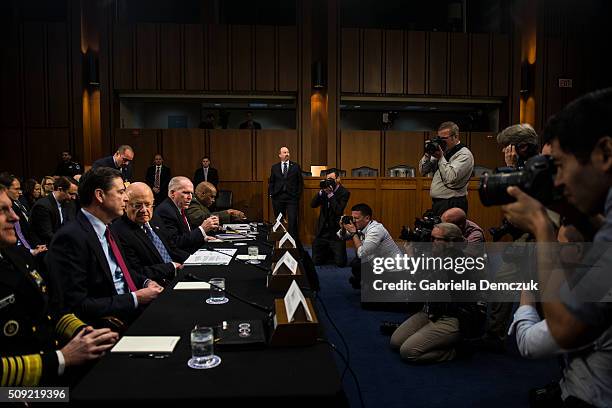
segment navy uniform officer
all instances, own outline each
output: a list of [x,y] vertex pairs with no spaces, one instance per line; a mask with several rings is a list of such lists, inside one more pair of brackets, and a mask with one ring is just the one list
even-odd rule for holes
[[117,334],[107,329],[95,330],[81,321],[73,314],[58,314],[61,304],[57,292],[51,282],[44,279],[34,268],[33,258],[23,247],[17,246],[14,225],[19,219],[12,209],[11,200],[7,197],[5,186],[0,186],[0,386],[36,386],[40,384],[54,384],[61,383],[59,378],[68,367],[82,364],[99,357],[117,341]]

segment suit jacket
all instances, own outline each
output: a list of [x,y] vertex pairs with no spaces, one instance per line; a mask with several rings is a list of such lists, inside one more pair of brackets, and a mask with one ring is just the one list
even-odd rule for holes
[[292,161],[289,161],[287,175],[283,176],[280,162],[278,162],[271,167],[271,174],[269,179],[268,192],[269,196],[275,199],[284,192],[292,199],[296,201],[299,200],[303,190],[303,178],[300,166],[296,163]]
[[[171,178],[171,171],[169,167],[162,165],[160,173],[160,192],[157,194],[154,193],[156,203],[161,203],[168,195],[168,185]],[[155,180],[155,173],[156,165],[151,165],[153,166],[148,167],[146,173],[145,180],[148,185],[152,190],[154,188]]]
[[316,232],[316,237],[334,238],[339,228],[339,223],[340,219],[343,214],[350,197],[350,192],[341,185],[339,185],[333,196],[329,199],[326,193],[321,194],[317,193],[313,198],[311,202],[311,208],[321,207]]
[[186,211],[186,215],[189,223],[192,229],[196,228],[202,224],[206,219],[214,215],[219,218],[219,223],[222,224],[231,223],[231,217],[228,211],[226,210],[212,213],[206,206],[198,201],[196,197],[193,197],[189,207]]
[[[0,373],[4,379],[14,379],[5,385],[15,386],[36,385],[39,384],[26,384],[26,379],[40,378],[40,383],[44,384],[57,380],[58,362],[57,356],[54,351],[57,347],[55,341],[67,342],[85,324],[73,315],[65,315],[61,313],[61,302],[55,300],[60,297],[59,289],[34,268],[35,262],[29,252],[19,245],[0,249],[0,299],[13,299],[0,308],[0,327],[4,327],[0,334],[0,348],[1,352]],[[31,364],[9,364],[7,356],[14,356],[17,362],[27,361]]]
[[[74,221],[68,223],[55,234],[45,259],[49,272],[60,278],[64,294],[64,300],[65,306],[85,320],[94,320],[107,316],[114,316],[126,321],[132,320],[137,314],[132,293],[117,294],[108,263],[100,242],[91,224],[85,215],[79,211]],[[137,288],[142,287],[146,279],[136,271],[129,270],[130,274]],[[115,237],[123,258],[127,261],[126,254],[121,245],[119,239]]]
[[[153,280],[160,282],[172,280],[175,276],[175,269],[172,263],[165,263],[151,240],[146,234],[142,227],[133,222],[125,215],[112,223],[110,228],[121,243],[126,255],[126,261],[130,270],[135,270]],[[181,250],[172,244],[166,237],[165,229],[154,222],[149,222],[151,227],[162,242],[174,262],[182,263],[189,257],[189,253]]]
[[[219,180],[218,172],[215,168],[209,167],[208,172],[208,181],[216,187],[218,186]],[[204,171],[202,167],[196,169],[194,176],[194,189],[200,182],[206,181],[204,178]]]
[[112,168],[117,169],[121,172],[124,181],[131,182],[133,181],[132,163],[129,163],[127,167],[117,168],[114,160],[112,155],[96,160],[92,165],[93,170],[98,167],[108,167]]
[[[49,245],[54,235],[62,225],[59,210],[57,206],[57,202],[53,194],[50,194],[36,202],[31,211],[31,233],[34,245]],[[62,203],[62,211],[65,223],[74,219],[76,215],[76,208],[72,202]]]
[[29,212],[22,202],[17,201],[13,201],[13,205],[12,208],[13,210],[19,218],[19,223],[22,233],[24,237],[32,247],[35,247],[34,238],[32,234],[30,220]]
[[189,230],[185,224],[179,211],[174,202],[168,198],[155,208],[154,217],[154,222],[165,227],[171,242],[177,247],[190,253],[194,252],[202,246],[205,242],[205,238],[200,229],[196,228]]

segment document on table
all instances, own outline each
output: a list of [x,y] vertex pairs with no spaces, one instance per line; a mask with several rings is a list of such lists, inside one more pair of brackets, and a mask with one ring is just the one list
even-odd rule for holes
[[250,231],[250,225],[248,224],[225,224],[223,225],[226,229],[235,230],[246,231]]
[[[237,257],[236,258],[240,260],[248,260],[255,259],[248,255],[237,255]],[[259,260],[264,260],[266,259],[266,255],[265,254],[261,254],[256,258]]]
[[229,248],[227,249],[218,249],[215,251],[209,251],[205,249],[201,249],[197,251],[188,258],[184,263],[186,265],[228,265],[234,255],[238,250],[234,248]]
[[207,282],[191,282],[185,281],[183,282],[179,282],[175,285],[173,289],[176,290],[209,290],[211,285]]
[[123,336],[111,350],[112,353],[171,353],[180,339],[180,336]]
[[217,234],[215,238],[220,239],[223,241],[238,241],[253,240],[256,238],[254,237],[250,237],[246,235],[242,234],[234,233],[225,233],[221,234]]

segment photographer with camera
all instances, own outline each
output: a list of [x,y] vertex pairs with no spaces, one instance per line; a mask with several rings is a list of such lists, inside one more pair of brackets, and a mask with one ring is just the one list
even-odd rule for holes
[[314,265],[324,265],[330,258],[330,254],[336,266],[340,267],[344,267],[347,261],[346,244],[344,240],[340,240],[336,234],[337,230],[337,226],[349,200],[350,192],[341,185],[340,181],[339,170],[334,168],[329,170],[325,179],[320,182],[320,190],[313,198],[311,202],[311,208],[315,208],[320,207],[320,211],[315,238],[312,244],[312,254]]
[[376,257],[394,258],[397,255],[401,255],[401,251],[385,227],[380,223],[372,219],[372,210],[367,204],[361,203],[351,207],[351,216],[342,216],[339,224],[341,229],[337,233],[338,238],[345,240],[352,239],[356,252],[356,256],[351,262],[352,275],[349,279],[349,283],[356,289],[361,289],[361,263],[370,262]]
[[[605,221],[594,236],[593,243],[612,242],[612,121],[612,88],[590,93],[572,102],[548,121],[543,138],[552,142],[552,153],[557,169],[554,181],[555,187],[562,188],[567,201],[586,216],[605,215]],[[594,406],[612,406],[612,344],[612,303],[592,300],[587,301],[574,298],[571,290],[550,272],[558,266],[558,256],[553,256],[547,246],[537,246],[537,267],[539,280],[545,293],[561,293],[561,298],[553,299],[549,296],[542,301],[547,326],[556,344],[563,349],[582,347],[579,352],[568,352],[560,387],[564,406],[577,402]],[[515,186],[506,190],[516,201],[503,207],[504,214],[512,224],[533,234],[537,242],[555,242],[554,229],[541,202]],[[596,267],[586,271],[580,285],[593,293],[607,292],[610,288],[610,274],[607,268]]]
[[[456,302],[426,302],[421,311],[412,315],[397,328],[391,336],[390,345],[392,349],[399,350],[401,358],[410,362],[421,363],[432,363],[452,360],[456,355],[455,345],[461,340],[460,323],[460,316],[463,316]],[[432,245],[432,255],[442,258],[455,257],[462,257],[463,253],[459,247],[465,240],[459,227],[450,223],[439,223],[434,226],[431,233]],[[436,274],[439,279],[447,281],[454,277],[446,272],[441,272]]]
[[474,165],[474,158],[470,151],[459,139],[459,128],[454,122],[444,122],[439,126],[437,138],[426,142],[424,155],[420,161],[419,166],[420,173],[425,176],[433,176],[430,192],[434,214],[439,216],[449,208],[458,207],[468,213],[467,189]]
[[463,236],[468,243],[485,242],[484,230],[474,222],[467,219],[466,213],[461,208],[451,208],[444,212],[441,217],[441,221],[445,223],[451,223],[458,226],[462,232]]
[[510,126],[501,131],[497,136],[497,143],[503,147],[504,159],[507,166],[513,168],[522,168],[527,160],[532,157],[537,155],[539,147],[538,135],[531,125],[526,124],[518,124]]

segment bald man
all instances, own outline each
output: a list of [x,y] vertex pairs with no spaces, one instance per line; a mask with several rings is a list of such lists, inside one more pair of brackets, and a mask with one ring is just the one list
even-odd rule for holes
[[457,207],[446,210],[441,217],[442,222],[455,224],[461,229],[463,236],[468,243],[477,242],[485,242],[484,232],[480,226],[469,220],[467,220],[465,211]]
[[234,221],[246,220],[245,214],[239,210],[231,209],[212,213],[209,209],[215,202],[217,194],[217,190],[213,184],[209,182],[202,182],[195,188],[195,194],[186,213],[190,226],[196,227],[212,216],[217,217],[220,224],[228,223]]
[[195,228],[191,228],[186,217],[186,211],[192,201],[194,190],[192,182],[186,177],[182,176],[177,176],[170,180],[168,188],[168,198],[156,207],[154,214],[154,220],[165,227],[168,233],[171,242],[179,248],[190,253],[194,252],[202,246],[207,240],[212,238],[207,236],[207,232],[217,230],[219,226],[217,217],[211,217],[207,219],[200,225]]
[[189,253],[178,248],[170,241],[164,227],[152,221],[154,199],[154,195],[150,187],[146,183],[138,182],[130,185],[126,190],[128,198],[125,214],[111,225],[111,229],[119,239],[125,251],[125,256],[129,267],[154,280],[164,285],[170,282],[175,276],[178,269],[182,268],[182,263],[188,258]]
[[297,163],[289,160],[290,156],[289,150],[285,145],[279,149],[278,156],[281,161],[271,166],[271,174],[269,179],[268,194],[272,201],[275,216],[278,216],[280,212],[288,220],[289,228],[289,233],[296,239],[298,239],[298,208],[299,202],[303,189],[303,180],[301,168]]

